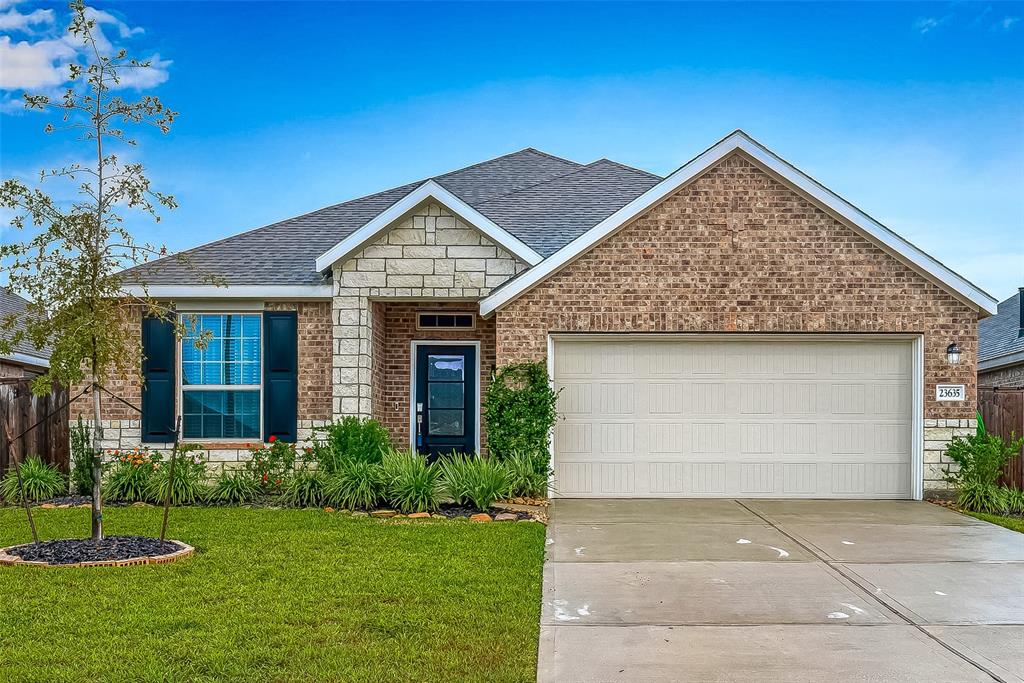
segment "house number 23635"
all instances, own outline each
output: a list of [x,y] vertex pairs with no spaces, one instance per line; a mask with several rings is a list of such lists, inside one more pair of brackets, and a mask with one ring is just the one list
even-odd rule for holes
[[936,386],[936,400],[941,401],[964,401],[966,397],[965,385],[940,384]]

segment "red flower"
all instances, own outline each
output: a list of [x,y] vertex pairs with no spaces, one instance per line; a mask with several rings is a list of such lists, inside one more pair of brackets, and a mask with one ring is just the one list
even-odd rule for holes
[[274,443],[277,439],[278,438],[274,435],[271,435],[268,440],[269,443]]
[[263,480],[263,482],[267,482],[269,477],[268,474],[269,473],[264,473],[262,478]]

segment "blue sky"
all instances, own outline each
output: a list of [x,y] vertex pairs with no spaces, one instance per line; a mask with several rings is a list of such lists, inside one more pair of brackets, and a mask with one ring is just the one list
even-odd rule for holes
[[[1024,3],[708,4],[632,3],[374,4],[238,2],[95,2],[107,39],[142,56],[155,56],[160,68],[145,86],[182,113],[170,136],[144,134],[132,157],[145,162],[157,188],[174,194],[182,207],[155,224],[139,215],[129,224],[141,238],[180,249],[529,146],[585,163],[604,156],[665,175],[735,128],[742,128],[791,162],[1002,300],[1024,284]],[[3,177],[26,176],[85,154],[69,136],[43,136],[44,116],[19,111],[13,100],[29,82],[45,90],[62,58],[59,37],[68,16],[64,4],[0,1],[0,162]],[[15,239],[13,231],[0,227],[0,239]]]

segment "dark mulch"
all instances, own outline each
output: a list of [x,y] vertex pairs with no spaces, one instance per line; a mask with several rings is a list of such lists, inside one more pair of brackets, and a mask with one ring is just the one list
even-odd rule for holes
[[98,543],[88,539],[62,539],[18,546],[7,550],[9,554],[21,557],[24,561],[43,561],[52,564],[71,564],[86,562],[135,559],[141,557],[165,555],[178,551],[182,548],[174,543],[153,538],[140,536],[108,536]]

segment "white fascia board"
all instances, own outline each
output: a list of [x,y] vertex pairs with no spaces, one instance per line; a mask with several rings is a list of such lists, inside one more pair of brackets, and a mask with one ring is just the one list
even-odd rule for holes
[[541,262],[542,258],[537,252],[433,180],[429,180],[379,214],[315,260],[317,272],[327,270],[335,263],[360,249],[381,234],[394,223],[428,199],[432,199],[443,205],[505,249],[532,266]]
[[995,314],[998,302],[988,294],[935,259],[900,237],[865,213],[791,165],[740,131],[736,131],[707,150],[541,263],[481,301],[480,308],[481,315],[489,315],[585,252],[616,230],[635,218],[737,150],[743,151],[761,165],[859,229],[884,248],[905,260],[910,266],[941,284],[987,314]]
[[44,368],[49,368],[50,363],[48,359],[27,354],[15,352],[7,355],[0,356],[0,359],[20,364]]
[[330,299],[332,295],[332,288],[330,284],[321,285],[238,285],[232,286],[196,285],[153,285],[146,287],[139,285],[127,285],[122,288],[125,294],[131,296],[170,300],[193,299]]

